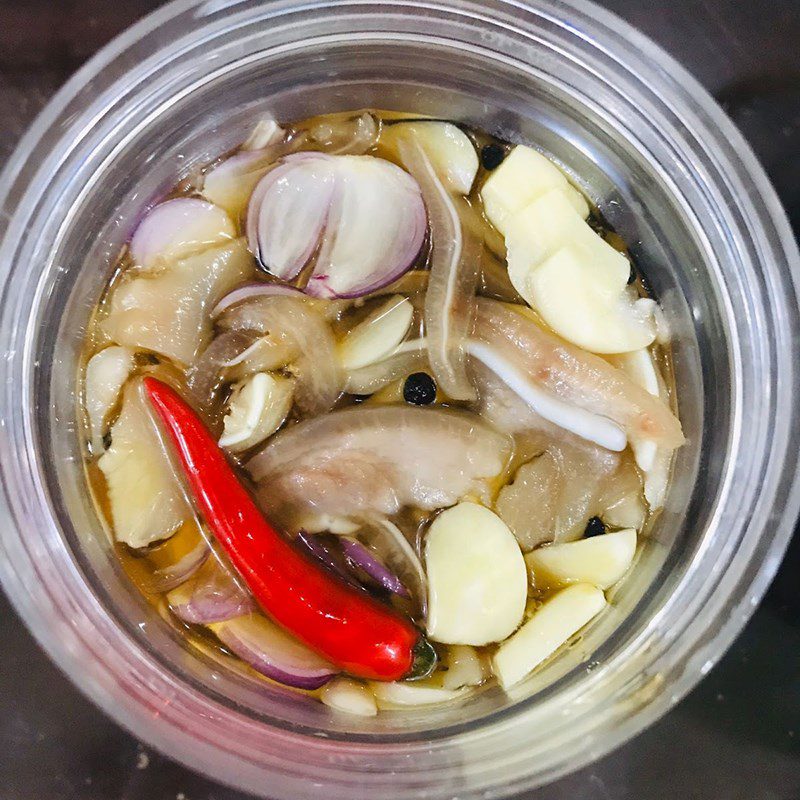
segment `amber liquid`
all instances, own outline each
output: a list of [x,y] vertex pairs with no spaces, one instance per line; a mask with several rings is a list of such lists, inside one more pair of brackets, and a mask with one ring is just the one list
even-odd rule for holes
[[[89,448],[87,435],[85,466],[87,486],[111,542],[128,577],[165,619],[185,636],[189,646],[259,681],[271,682],[232,655],[207,627],[187,624],[171,613],[164,593],[153,590],[158,572],[178,562],[196,546],[200,537],[209,537],[197,520],[187,522],[169,539],[138,552],[114,540],[112,515],[105,478]],[[479,295],[511,303],[524,303],[508,279],[503,238],[484,217],[479,192],[489,172],[481,165],[471,193],[466,199],[468,209],[462,220],[467,232],[483,240],[485,247],[478,289]],[[88,326],[79,378],[81,397],[83,392],[85,366],[90,357],[109,343],[99,326],[108,313],[107,301],[115,285],[131,266],[127,251],[123,251]],[[425,273],[429,268],[430,249],[424,248],[411,271],[397,282],[397,291],[408,296],[418,310],[415,333],[423,335],[421,310],[426,286]],[[283,127],[291,137],[326,128],[333,130],[364,113],[360,111],[315,117]],[[422,535],[432,516],[429,512],[411,508],[403,511],[396,520],[421,558]],[[185,380],[184,369],[161,356],[139,354],[137,370],[157,375],[179,385]],[[340,408],[361,403],[403,403],[401,379],[366,399],[344,394],[336,406]],[[373,309],[370,297],[355,302],[332,326],[336,335],[342,335]],[[491,486],[494,499],[519,466],[536,455],[518,441],[508,469]],[[595,230],[613,247],[629,257],[625,242],[604,221],[595,208],[590,221]],[[673,398],[674,386],[669,348],[653,345],[656,362]],[[530,585],[525,619],[554,591],[554,587]],[[216,435],[220,435],[225,396],[223,392],[217,407],[203,413],[207,425]],[[478,130],[463,128],[480,152],[485,145],[495,144],[507,151],[510,146]],[[168,197],[197,197],[198,176],[193,176],[177,185]],[[416,115],[371,110],[381,126],[417,119]],[[385,598],[421,623],[422,598],[415,598],[411,603],[393,598]],[[380,144],[379,138],[377,145],[365,153],[397,162],[393,152]],[[436,645],[440,655],[439,675],[446,671],[446,645]],[[641,296],[648,296],[646,286],[638,272],[634,270],[636,288]],[[311,141],[299,149],[327,150],[324,141]],[[439,394],[436,402],[444,407],[464,405]],[[477,648],[487,662],[498,645]],[[653,521],[650,514],[640,534],[645,537]],[[243,220],[235,220],[239,235],[243,235]],[[213,166],[236,152],[232,151],[207,167]],[[297,418],[290,416],[287,425]]]

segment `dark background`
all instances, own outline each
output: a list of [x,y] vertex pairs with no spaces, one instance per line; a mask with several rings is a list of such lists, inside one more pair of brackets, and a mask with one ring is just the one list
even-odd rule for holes
[[[800,800],[800,541],[797,537],[767,597],[731,651],[691,695],[656,725],[610,756],[564,780],[525,796],[529,800]],[[245,800],[245,796],[204,779],[153,752],[122,731],[86,701],[42,654],[0,593],[0,800]],[[606,0],[602,4],[642,29],[692,71],[740,125],[770,174],[792,218],[796,234],[800,229],[800,0]],[[153,0],[0,0],[0,164],[6,159],[19,136],[49,97],[87,58],[122,29],[162,3]]]

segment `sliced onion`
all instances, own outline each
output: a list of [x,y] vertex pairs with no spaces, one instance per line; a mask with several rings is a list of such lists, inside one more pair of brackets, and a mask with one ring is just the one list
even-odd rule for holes
[[284,685],[307,690],[313,690],[321,687],[337,674],[336,668],[262,615],[252,614],[209,626],[219,639],[234,653],[260,673]]
[[344,537],[341,541],[342,547],[348,562],[353,566],[361,569],[381,586],[388,591],[406,598],[410,597],[409,591],[403,584],[399,577],[382,564],[363,544],[354,539]]
[[401,529],[393,522],[386,518],[377,517],[372,519],[372,526],[377,535],[375,545],[387,554],[383,557],[387,563],[391,564],[394,570],[410,579],[406,579],[402,585],[412,588],[412,591],[419,603],[424,617],[426,612],[427,596],[427,578],[421,560]]
[[316,253],[314,268],[304,292],[316,297],[359,297],[376,290],[395,280],[412,265],[422,246],[427,225],[424,206],[418,185],[408,174],[392,163],[370,156],[333,156],[321,153],[300,153],[288,157],[261,180],[250,199],[247,218],[247,237],[251,248],[267,271],[286,281],[293,280]]
[[474,236],[464,237],[461,220],[454,202],[419,143],[414,141],[400,141],[399,150],[404,164],[418,182],[429,214],[432,244],[431,271],[425,302],[424,316],[430,363],[439,386],[454,400],[475,400],[476,393],[467,373],[464,344],[472,322],[477,282],[482,251],[482,243]]
[[154,593],[169,592],[189,580],[203,565],[206,561],[210,552],[208,545],[204,539],[200,539],[197,544],[176,563],[155,571],[148,589]]
[[146,214],[131,238],[129,249],[134,264],[148,270],[163,266],[216,245],[231,241],[236,237],[236,230],[228,214],[221,208],[211,203],[195,198],[176,198],[157,205]]
[[428,367],[427,341],[424,337],[400,345],[391,356],[379,362],[357,369],[349,371],[345,378],[345,391],[351,394],[363,395],[372,394],[392,382],[413,372],[424,370]]
[[258,125],[240,151],[222,161],[205,174],[202,194],[209,200],[225,209],[234,220],[240,220],[251,196],[256,186],[267,171],[273,168],[280,158],[296,151],[304,142],[304,135],[287,138],[280,128],[273,128],[269,121]]
[[336,174],[329,162],[332,157],[317,153],[301,153],[287,158],[260,181],[252,194],[248,206],[246,233],[250,248],[267,271],[279,278],[288,281],[295,279],[317,249],[328,219],[336,188]]
[[170,592],[167,597],[170,608],[177,617],[191,624],[206,624],[225,621],[248,613],[255,608],[255,603],[249,593],[238,584],[230,568],[221,564],[215,559],[210,559],[193,578]]
[[220,323],[232,330],[250,331],[272,339],[294,349],[297,354],[290,371],[297,377],[295,398],[298,406],[303,413],[310,415],[325,413],[332,408],[342,391],[343,380],[336,356],[335,342],[331,331],[323,315],[305,299],[285,296],[262,296],[231,308],[224,316]]
[[237,287],[222,298],[211,311],[211,318],[217,317],[233,306],[257,297],[280,296],[293,296],[302,297],[302,292],[295,287],[284,284],[279,284],[259,282],[250,282]]
[[245,331],[229,331],[215,338],[187,373],[187,384],[189,389],[198,402],[205,406],[212,402],[217,391],[222,383],[222,370],[225,365],[250,348],[254,343],[254,335]]
[[337,560],[335,556],[327,545],[320,541],[317,535],[308,533],[302,530],[297,534],[297,539],[309,553],[329,570],[341,578],[347,583],[358,588],[363,588],[355,579],[353,575],[344,570]]

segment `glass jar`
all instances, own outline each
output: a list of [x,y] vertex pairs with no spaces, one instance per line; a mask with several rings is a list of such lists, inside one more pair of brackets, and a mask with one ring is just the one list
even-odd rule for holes
[[[79,71],[50,103],[22,141],[0,178],[0,286],[0,503],[3,586],[42,646],[88,696],[137,736],[173,757],[228,784],[273,798],[347,800],[505,796],[554,779],[624,742],[675,704],[717,660],[748,619],[778,565],[798,510],[798,253],[776,196],[742,137],[694,80],[644,36],[584,0],[433,0],[426,2],[363,0],[179,0],[132,27]],[[261,113],[287,119],[358,107],[401,109],[461,120],[513,141],[537,143],[575,178],[627,241],[671,325],[680,412],[689,443],[680,451],[667,503],[632,575],[614,595],[612,607],[553,661],[507,695],[495,687],[460,705],[360,719],[339,715],[301,696],[255,684],[187,647],[125,579],[85,492],[76,416],[77,357],[86,321],[121,246],[144,209],[183,176],[242,140]]]

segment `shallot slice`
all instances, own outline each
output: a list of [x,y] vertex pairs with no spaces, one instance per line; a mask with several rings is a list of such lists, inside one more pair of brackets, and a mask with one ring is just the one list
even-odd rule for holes
[[148,587],[151,592],[156,593],[167,592],[174,589],[189,580],[203,565],[207,560],[210,550],[205,540],[201,538],[195,546],[176,563],[156,571]]
[[209,626],[225,646],[260,673],[282,684],[301,689],[310,690],[319,688],[329,681],[337,672],[336,668],[280,628],[265,616],[258,614],[252,614]]
[[246,228],[250,247],[266,270],[280,279],[292,281],[313,258],[314,265],[304,292],[315,297],[360,297],[391,283],[411,267],[422,246],[427,225],[424,205],[417,182],[395,164],[370,156],[332,155],[305,152],[289,156],[259,182],[250,200]]
[[228,214],[221,208],[211,203],[195,198],[176,198],[157,205],[146,214],[132,236],[129,246],[130,254],[134,264],[146,270],[151,270],[171,263],[210,248],[233,240],[236,236],[236,230]]
[[259,297],[280,296],[291,296],[302,297],[302,292],[295,287],[283,284],[256,282],[249,282],[237,287],[222,298],[211,311],[211,317],[215,318],[237,304]]
[[383,564],[362,544],[354,539],[343,537],[341,541],[343,551],[349,564],[362,570],[388,592],[404,597],[409,597],[410,593],[398,576],[391,571]]
[[225,159],[205,173],[202,193],[205,198],[225,209],[233,220],[240,220],[255,187],[267,171],[271,169],[280,158],[297,150],[304,142],[305,137],[301,135],[286,138],[283,130],[278,127],[274,120],[264,120],[256,126],[250,137],[239,152]]
[[[230,568],[219,563],[216,559],[209,559],[196,575],[168,593],[167,600],[170,608],[177,617],[190,624],[207,624],[225,621],[251,612],[255,607],[254,601],[248,592],[240,587],[233,575]],[[204,541],[206,557],[210,551]]]

